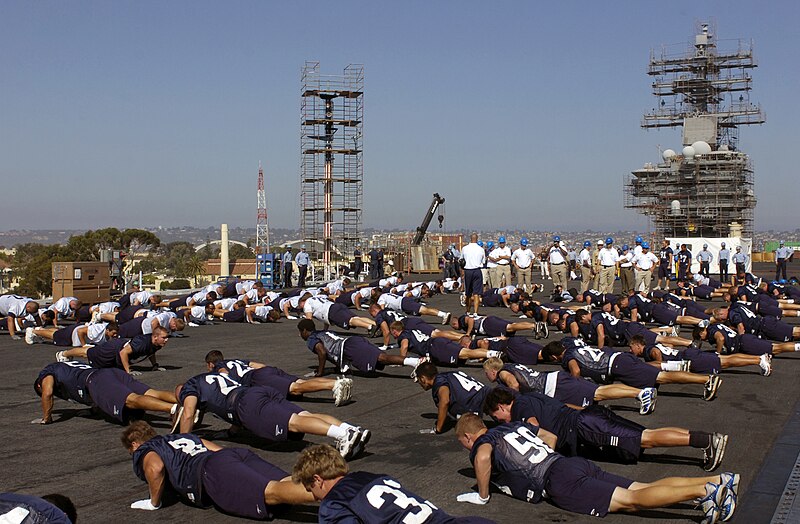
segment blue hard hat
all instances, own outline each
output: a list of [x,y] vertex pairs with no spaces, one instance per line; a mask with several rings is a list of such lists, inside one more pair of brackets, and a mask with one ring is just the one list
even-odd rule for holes
[[528,244],[528,239],[524,237],[520,240],[520,244],[523,246],[527,246]]
[[583,246],[589,248],[587,247],[591,247],[591,242],[589,241],[585,241],[583,244]]
[[562,241],[561,240],[561,237],[559,235],[555,235],[553,238],[553,241],[558,242]]
[[787,280],[785,279],[780,279],[780,284],[786,284],[787,282]]
[[488,247],[490,248],[494,246],[494,242],[492,241],[488,241],[487,246]]
[[484,242],[480,240],[477,243],[478,245],[482,247],[484,246]]
[[613,244],[614,241],[612,237],[607,237],[605,241],[606,244]]
[[635,241],[637,243],[642,243],[643,241],[642,237],[640,236],[636,236]]
[[784,245],[785,243],[785,241],[784,240],[780,240],[780,245]]
[[649,243],[647,242],[642,242],[641,246],[643,250],[644,249],[649,249],[650,247]]
[[[624,251],[625,251],[629,250],[629,246],[627,244],[623,244],[622,249]],[[609,243],[608,240],[607,243]]]
[[505,237],[504,236],[500,236],[498,239],[498,243],[505,243],[506,241]]

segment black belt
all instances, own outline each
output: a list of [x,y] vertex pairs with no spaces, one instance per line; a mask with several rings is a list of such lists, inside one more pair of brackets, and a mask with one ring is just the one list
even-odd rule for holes
[[565,264],[565,262],[559,263],[552,263],[551,261],[551,265],[561,265]]
[[615,267],[614,265],[603,265],[604,268]]

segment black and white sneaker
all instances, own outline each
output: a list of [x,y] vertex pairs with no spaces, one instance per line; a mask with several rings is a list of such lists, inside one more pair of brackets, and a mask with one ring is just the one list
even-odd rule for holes
[[361,435],[357,428],[351,428],[353,427],[347,429],[347,433],[344,437],[340,437],[337,441],[336,447],[343,458],[348,459],[352,458],[357,443],[360,441]]
[[717,468],[722,461],[725,451],[728,437],[729,436],[717,433],[711,435],[709,446],[703,449],[703,470],[710,472]]
[[172,425],[170,430],[170,434],[174,434],[178,431],[184,410],[184,407],[181,405],[175,404],[171,413],[172,419]]
[[703,400],[707,401],[711,401],[716,397],[718,389],[721,384],[722,380],[719,375],[710,375],[704,386]]
[[760,355],[759,365],[761,372],[760,370],[762,376],[769,376],[772,372],[772,355],[767,353]]
[[445,316],[442,319],[441,325],[446,325],[450,322],[452,315],[450,312],[447,312]]
[[359,439],[356,443],[354,449],[352,453],[351,458],[355,458],[363,453],[371,437],[371,432],[367,429],[363,429],[359,428]]
[[549,329],[547,323],[543,321],[542,321],[540,322],[539,323],[539,328],[540,338],[548,338],[549,334]]
[[64,351],[58,351],[55,353],[56,361],[59,362],[67,362],[71,359],[65,356],[64,355]]
[[431,360],[428,356],[424,356],[419,359],[419,361],[412,372],[411,371],[410,378],[415,382],[417,382],[417,368],[422,364]]

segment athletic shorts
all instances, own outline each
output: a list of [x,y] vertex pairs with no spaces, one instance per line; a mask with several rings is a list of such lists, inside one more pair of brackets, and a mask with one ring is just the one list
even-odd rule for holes
[[498,317],[490,316],[485,318],[482,323],[481,329],[484,334],[491,337],[504,336],[508,335],[506,329],[512,323]]
[[237,281],[232,281],[226,285],[225,289],[221,298],[233,298],[238,296],[237,287]]
[[250,377],[248,386],[268,386],[277,390],[285,397],[289,395],[289,391],[291,384],[298,380],[297,376],[291,375],[278,368],[270,366],[255,369],[246,375]]
[[660,369],[643,362],[632,353],[621,352],[617,354],[612,365],[611,374],[612,378],[630,386],[638,388],[652,387],[656,386]]
[[118,336],[121,338],[133,338],[138,335],[143,334],[142,323],[145,319],[144,317],[138,317],[130,320],[124,323],[119,325],[119,329]]
[[410,297],[404,297],[401,301],[401,310],[405,313],[411,315],[419,315],[422,304],[414,298]]
[[634,481],[604,471],[592,462],[580,457],[564,457],[554,462],[548,470],[545,482],[545,490],[552,503],[560,508],[577,513],[601,517],[607,516],[614,490],[618,487],[629,488]]
[[239,322],[244,322],[246,318],[246,308],[242,307],[232,311],[228,311],[223,314],[223,322],[230,322],[234,323]]
[[417,330],[431,337],[436,328],[430,324],[429,324],[420,318],[414,317],[406,317],[403,321],[405,329],[412,330]]
[[656,344],[658,335],[646,328],[643,324],[636,322],[629,322],[625,324],[624,336],[627,342],[629,343],[633,336],[640,335],[645,338],[645,347]]
[[343,305],[346,307],[351,307],[355,305],[352,299],[352,292],[343,293],[336,298],[335,303]]
[[329,308],[328,315],[328,319],[330,323],[339,327],[346,329],[350,328],[349,322],[355,315],[344,305],[335,303]]
[[480,269],[465,269],[463,273],[463,280],[464,290],[467,297],[474,295],[480,295],[483,291],[483,281],[482,274]]
[[120,310],[124,309],[130,306],[130,299],[131,293],[126,293],[120,297],[119,302],[120,306]]
[[145,309],[144,306],[139,305],[135,306],[130,306],[123,308],[121,307],[118,313],[116,318],[116,322],[120,325],[131,320],[135,317],[136,312],[142,309]]
[[759,331],[759,336],[772,340],[782,342],[792,341],[793,337],[793,326],[777,319],[773,317],[762,317],[761,325]]
[[558,372],[554,398],[566,404],[570,404],[580,406],[586,406],[594,404],[596,392],[599,386],[591,381],[575,377],[566,372]]
[[348,337],[344,344],[344,363],[351,365],[360,371],[369,373],[375,371],[381,352],[379,348],[364,338],[359,336]]
[[684,314],[697,318],[709,320],[711,316],[705,313],[705,308],[701,305],[696,302],[692,301],[687,301],[687,302]]
[[696,285],[692,290],[694,296],[708,300],[711,300],[711,293],[715,290],[710,286],[702,285]]
[[288,401],[278,390],[268,386],[258,386],[246,388],[239,394],[235,404],[236,416],[245,428],[261,438],[273,441],[287,441],[289,431],[288,426],[291,416],[304,410]]
[[538,356],[543,346],[532,342],[524,337],[516,336],[508,339],[505,347],[504,352],[510,362],[526,365],[536,365],[538,362]]
[[90,304],[82,305],[75,314],[77,323],[85,323],[90,321],[91,319]]
[[123,370],[112,368],[110,369],[100,369],[91,373],[86,382],[87,389],[94,405],[105,413],[121,422],[124,422],[125,401],[132,392],[141,396],[151,387],[136,380]]
[[693,373],[708,374],[716,374],[720,372],[722,368],[720,359],[716,352],[712,351],[704,351],[694,348],[684,348],[683,353],[684,359],[691,361],[691,370]]
[[605,407],[594,405],[589,406],[578,414],[578,425],[577,429],[580,442],[608,453],[614,458],[622,458],[628,462],[637,462],[641,451],[642,432],[647,428],[620,416]]
[[183,307],[188,305],[186,299],[188,297],[180,297],[175,299],[174,299],[169,302],[168,307],[172,312],[177,312],[178,308]]
[[659,265],[658,270],[658,278],[668,278],[670,275],[670,269],[669,264],[665,264],[667,265]]
[[54,332],[53,337],[53,343],[57,346],[65,346],[69,347],[73,346],[73,335],[77,330],[80,324],[76,324],[71,326],[58,329]]
[[429,345],[430,356],[437,365],[452,366],[458,366],[459,355],[462,348],[459,344],[447,339],[439,337],[434,337],[429,340],[430,344]]
[[776,305],[772,304],[768,304],[764,302],[760,302],[758,305],[758,310],[761,315],[765,317],[773,317],[779,319],[781,319],[783,315],[783,311]]
[[675,324],[682,311],[680,311],[662,304],[655,304],[652,309],[652,315],[654,322],[661,325],[672,326]]
[[762,339],[753,334],[744,334],[739,337],[739,341],[737,351],[746,354],[753,355],[772,354],[772,348],[773,344],[771,341]]
[[202,477],[203,490],[206,496],[219,508],[226,513],[241,517],[263,520],[274,519],[276,511],[285,506],[268,506],[265,501],[265,490],[270,481],[279,481],[290,474],[264,460],[250,450],[242,448],[226,448],[219,451],[210,453],[203,466]]

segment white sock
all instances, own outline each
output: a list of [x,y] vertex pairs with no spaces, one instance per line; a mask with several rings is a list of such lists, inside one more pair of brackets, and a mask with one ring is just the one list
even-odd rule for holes
[[661,369],[664,371],[680,371],[682,366],[682,361],[669,361],[667,362],[661,362]]
[[338,439],[346,437],[347,433],[346,429],[341,426],[331,425],[327,432],[327,436],[336,439]]
[[413,357],[405,357],[403,361],[403,365],[406,366],[415,367],[419,364],[420,360],[419,358]]
[[487,358],[496,357],[500,357],[502,353],[500,351],[492,350],[488,350],[487,353]]
[[794,351],[800,351],[800,343],[795,343],[794,346]]
[[447,313],[443,311],[439,311],[437,314],[438,317],[442,318],[446,318],[447,314]]
[[178,404],[173,404],[170,411],[170,414],[173,415],[177,412],[178,406]]

